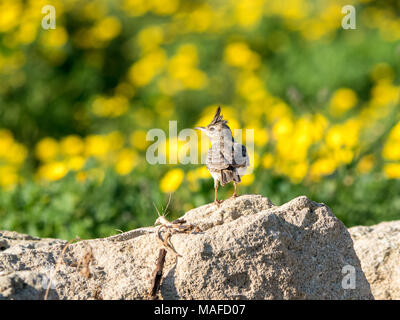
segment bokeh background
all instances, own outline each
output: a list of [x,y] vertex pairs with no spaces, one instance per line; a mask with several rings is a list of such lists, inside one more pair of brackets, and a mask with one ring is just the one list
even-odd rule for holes
[[[239,190],[243,193],[260,193],[279,205],[299,195],[306,195],[316,201],[326,203],[347,226],[374,224],[384,220],[400,219],[400,125],[399,118],[400,26],[400,1],[280,0],[121,0],[117,1],[51,0],[0,0],[0,229],[14,230],[44,237],[83,238],[106,236],[153,223],[157,216],[153,203],[161,210],[172,192],[169,218],[178,217],[191,208],[213,201],[213,182],[204,165],[151,165],[146,162],[146,134],[149,129],[160,128],[168,132],[168,120],[178,120],[178,130],[208,124],[219,103],[232,128],[255,129],[254,172],[244,178]],[[355,5],[357,30],[343,30],[341,8],[348,4]],[[49,4],[56,8],[56,30],[45,30],[41,27],[42,7]],[[165,142],[169,150],[181,152],[181,142],[177,146],[172,139]],[[231,196],[232,186],[218,190],[220,198]]]

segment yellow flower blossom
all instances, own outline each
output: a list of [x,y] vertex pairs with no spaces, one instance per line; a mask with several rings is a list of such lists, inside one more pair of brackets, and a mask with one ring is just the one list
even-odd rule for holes
[[311,165],[310,172],[310,178],[315,181],[318,181],[321,176],[324,176],[332,174],[336,169],[336,163],[333,159],[329,158],[321,158],[317,160]]
[[227,64],[237,67],[241,67],[250,69],[254,69],[260,66],[260,58],[258,54],[250,50],[247,44],[243,42],[235,42],[230,44],[225,48],[224,55],[224,59]]
[[6,188],[11,187],[19,182],[19,178],[17,173],[15,167],[9,166],[0,166],[0,186]]
[[172,57],[168,63],[168,73],[172,79],[176,79],[179,80],[182,86],[177,87],[178,90],[183,88],[194,89],[200,89],[204,87],[207,83],[207,75],[203,71],[196,69],[198,63],[198,59],[197,48],[192,44],[185,44],[180,46],[176,54]]
[[150,4],[148,0],[123,0],[123,9],[131,15],[134,16],[140,16],[144,14],[149,10],[150,6]]
[[82,171],[76,173],[76,177],[77,181],[82,182],[84,182],[87,178],[87,173]]
[[159,15],[170,15],[174,13],[178,9],[179,5],[179,0],[170,0],[166,1],[164,0],[148,0],[150,9],[155,13]]
[[125,141],[124,137],[122,133],[118,131],[113,131],[106,135],[106,137],[108,140],[110,148],[110,150],[118,150],[123,147]]
[[57,28],[55,29],[50,29],[45,32],[42,33],[41,39],[40,39],[43,46],[50,47],[61,47],[67,43],[68,39],[68,34],[65,28],[61,26],[57,26]]
[[382,153],[383,158],[387,160],[400,160],[400,142],[398,141],[390,140],[386,142],[383,148]]
[[122,27],[120,21],[115,17],[107,17],[101,20],[93,27],[92,32],[95,38],[100,41],[108,41],[116,37],[120,32]]
[[158,74],[162,71],[166,63],[166,55],[163,49],[157,49],[147,54],[142,58],[133,64],[129,70],[129,78],[132,83],[140,87],[146,85]]
[[290,135],[294,127],[294,124],[292,119],[288,117],[283,117],[285,118],[281,118],[278,122],[277,121],[273,127],[272,131],[275,139],[279,140],[286,136]]
[[389,82],[385,81],[381,81],[377,83],[377,85],[373,87],[372,92],[372,98],[370,104],[375,107],[380,107],[385,106],[389,104],[393,104],[398,103],[399,99],[400,90],[400,86],[395,86]]
[[19,43],[24,44],[28,44],[32,42],[36,39],[38,28],[36,21],[27,21],[19,26],[19,28],[15,35],[15,37]]
[[252,27],[259,21],[262,16],[264,3],[266,3],[262,0],[248,0],[244,1],[237,1],[235,8],[235,17],[240,26],[247,27]]
[[344,147],[348,147],[350,148],[354,147],[358,144],[359,140],[358,139],[361,127],[361,122],[357,119],[350,119],[343,124],[333,125],[328,131],[325,138],[327,145],[331,148],[336,149]]
[[394,79],[395,75],[392,67],[389,65],[385,63],[377,63],[373,68],[370,74],[372,79],[376,82],[384,80],[390,82]]
[[384,165],[384,172],[386,176],[387,177],[391,179],[399,179],[400,177],[400,164],[398,163],[390,163]]
[[258,128],[254,128],[254,144],[257,146],[264,146],[268,143],[269,139],[269,135],[267,130],[265,129]]
[[268,153],[266,153],[262,158],[262,167],[266,169],[270,169],[273,165],[274,158],[272,154]]
[[196,170],[197,173],[200,178],[205,179],[210,177],[210,174],[206,166],[203,166],[197,169]]
[[19,22],[19,17],[22,12],[23,9],[21,1],[15,0],[17,1],[1,1],[0,4],[0,33],[4,33],[9,31],[13,29]]
[[293,165],[291,169],[290,178],[293,183],[299,183],[303,180],[307,173],[309,167],[307,162],[298,162]]
[[94,101],[92,105],[92,110],[95,115],[102,117],[118,117],[124,114],[128,111],[129,107],[129,102],[127,98],[121,95],[117,95],[112,97],[107,98],[102,96],[97,97]]
[[356,105],[358,99],[356,93],[352,90],[348,88],[340,88],[334,93],[330,101],[330,112],[334,115],[340,115],[352,108]]
[[59,162],[53,162],[47,163],[43,165],[39,168],[38,173],[39,177],[50,181],[54,181],[59,180],[65,176],[68,172],[68,169],[66,164],[58,161]]
[[53,138],[48,137],[43,139],[36,145],[35,151],[36,157],[42,161],[46,162],[55,159],[59,152],[59,145],[57,141]]
[[241,177],[241,185],[247,186],[252,184],[254,180],[255,177],[253,173],[249,174],[247,174]]
[[91,20],[99,20],[104,17],[107,12],[107,8],[105,4],[105,3],[99,1],[97,2],[89,2],[85,4],[82,4],[82,8],[80,12],[86,19]]
[[194,10],[189,13],[188,14],[185,20],[185,27],[188,31],[197,32],[204,32],[208,30],[214,26],[216,22],[214,18],[215,13],[211,7],[208,3],[204,3],[198,7]]
[[132,150],[128,149],[124,149],[119,152],[115,166],[115,169],[117,173],[121,175],[125,175],[129,174],[137,163],[138,159],[137,153]]
[[184,177],[184,173],[182,169],[176,168],[177,169],[172,169],[167,172],[161,180],[160,183],[160,188],[162,192],[166,193],[170,193],[175,191],[178,189],[182,182]]
[[82,169],[86,161],[84,157],[80,156],[73,156],[66,161],[67,167],[70,170],[77,171]]
[[290,108],[285,102],[281,101],[276,101],[270,106],[268,106],[268,111],[266,114],[267,121],[272,123],[273,122],[277,121],[282,118],[286,118],[287,119],[291,117],[292,116],[292,112]]
[[160,46],[163,41],[164,37],[164,33],[162,28],[159,26],[155,26],[155,25],[143,29],[139,32],[136,38],[138,43],[141,48],[143,52],[148,52],[156,49]]
[[85,138],[85,151],[84,151],[86,156],[90,156],[99,157],[103,158],[108,152],[110,148],[109,142],[105,136],[97,135],[90,135]]
[[75,135],[70,135],[66,137],[65,137],[60,140],[60,146],[61,152],[65,155],[70,156],[77,155],[82,153],[84,149],[84,143],[82,139],[79,136]]
[[362,157],[357,165],[356,169],[357,171],[358,172],[364,174],[362,173],[367,173],[371,171],[374,165],[375,161],[375,157],[372,155],[367,155]]
[[130,136],[130,142],[132,146],[142,151],[146,149],[149,145],[150,142],[146,140],[147,132],[143,130],[137,130],[133,132],[132,132]]
[[241,76],[237,78],[236,88],[239,94],[248,101],[253,103],[263,101],[268,95],[263,82],[259,77],[254,74],[250,72],[244,72]]

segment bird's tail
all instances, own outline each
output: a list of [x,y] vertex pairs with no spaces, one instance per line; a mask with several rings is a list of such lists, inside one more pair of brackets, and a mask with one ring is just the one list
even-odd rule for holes
[[229,169],[229,168],[221,171],[221,185],[224,185],[232,181],[240,183],[241,181],[241,179],[239,175],[236,171],[235,169]]

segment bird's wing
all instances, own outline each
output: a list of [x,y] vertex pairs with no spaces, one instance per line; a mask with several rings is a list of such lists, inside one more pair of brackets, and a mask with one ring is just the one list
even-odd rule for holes
[[209,170],[222,170],[228,168],[229,164],[225,159],[224,156],[221,151],[216,149],[216,148],[211,147],[208,152],[207,154],[206,165]]
[[233,146],[233,157],[232,166],[237,167],[248,167],[249,165],[249,159],[247,151],[245,146],[241,144],[237,143],[234,143]]

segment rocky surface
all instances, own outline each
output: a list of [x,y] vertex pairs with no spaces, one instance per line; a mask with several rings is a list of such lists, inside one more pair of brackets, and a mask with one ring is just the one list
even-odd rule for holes
[[[228,200],[218,207],[210,204],[191,210],[184,215],[185,220],[200,227],[202,232],[187,234],[173,234],[171,241],[180,258],[168,251],[164,270],[164,276],[159,295],[160,299],[373,299],[369,284],[363,273],[349,233],[343,224],[325,205],[314,202],[305,197],[299,197],[281,206],[274,206],[268,199],[258,195],[247,195]],[[160,247],[156,234],[157,228],[150,227],[134,230],[107,238],[81,241],[69,245],[66,249],[60,264],[56,266],[66,241],[54,239],[41,239],[6,231],[0,231],[0,299],[43,299],[48,284],[51,283],[49,299],[145,299],[151,284],[151,278]],[[343,288],[345,274],[343,267],[351,265],[354,271],[355,289]]]
[[400,300],[400,221],[395,221],[391,222],[384,222],[371,227],[359,226],[348,229],[354,241],[354,247],[358,256],[361,261],[362,268],[371,286],[372,293],[376,299],[391,299]]

